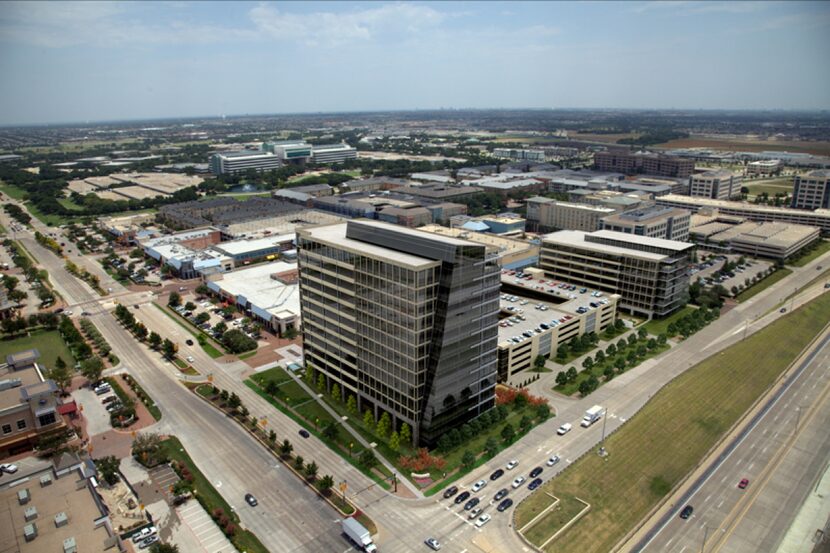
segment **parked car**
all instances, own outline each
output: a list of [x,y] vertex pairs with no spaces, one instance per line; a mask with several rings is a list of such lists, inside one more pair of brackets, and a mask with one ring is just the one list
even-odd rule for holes
[[480,501],[480,499],[476,497],[474,497],[465,503],[464,508],[465,511],[468,511],[475,507]]
[[106,404],[111,403],[118,400],[118,396],[114,395],[110,395],[110,396],[105,397],[101,400],[103,404]]
[[514,489],[520,487],[525,481],[525,477],[523,476],[519,476],[513,481],[512,486]]
[[530,478],[535,478],[544,471],[542,467],[536,467],[529,473]]
[[141,542],[139,546],[140,549],[144,549],[149,547],[155,543],[159,541],[159,536],[156,534],[150,536]]
[[548,461],[547,462],[547,466],[553,466],[559,462],[561,458],[557,455],[553,455],[555,456],[550,457]]
[[515,459],[514,459],[510,461],[509,461],[506,466],[507,470],[511,470],[516,467],[519,463],[519,461]]
[[499,478],[504,474],[504,470],[502,469],[497,469],[497,470],[493,472],[490,476],[490,481],[494,481]]
[[485,480],[480,480],[475,483],[474,484],[471,489],[472,493],[476,493],[486,486],[486,484],[487,484]]
[[17,465],[9,463],[4,464],[0,465],[0,472],[3,472],[11,474],[15,473],[19,470],[18,469]]
[[532,491],[536,489],[541,485],[543,481],[540,478],[536,478],[528,485],[528,489]]
[[191,356],[187,356],[186,359],[187,362],[190,363],[194,363],[195,361],[195,359]]
[[132,539],[133,543],[138,543],[151,536],[157,534],[157,528],[154,526],[144,528],[135,534],[133,534]]
[[480,528],[486,524],[491,519],[491,515],[487,514],[482,514],[476,522],[475,525],[476,527]]
[[446,490],[443,495],[444,498],[449,498],[456,494],[458,492],[458,488],[456,486],[452,486]]
[[471,520],[474,519],[482,512],[482,508],[480,507],[476,507],[472,509],[471,509],[469,514],[467,518]]
[[504,488],[500,490],[495,494],[494,499],[495,501],[499,501],[505,497],[508,493],[508,489]]
[[454,501],[455,504],[459,504],[467,500],[471,495],[469,491],[465,491],[456,496],[456,497]]

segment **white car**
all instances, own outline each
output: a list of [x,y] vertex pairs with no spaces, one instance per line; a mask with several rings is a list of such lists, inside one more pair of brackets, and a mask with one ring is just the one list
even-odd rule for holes
[[133,543],[138,543],[157,533],[157,529],[155,526],[152,526],[144,528],[132,536]]
[[192,363],[196,360],[191,356],[187,356],[186,358],[187,362]]
[[486,524],[491,519],[491,515],[487,514],[484,514],[476,521],[475,526],[479,528],[480,528]]
[[525,477],[523,476],[519,476],[513,481],[512,486],[514,489],[519,487],[523,485],[525,481]]
[[557,434],[561,436],[569,432],[572,428],[572,424],[570,423],[566,423],[562,425],[561,425],[557,431]]
[[561,458],[557,455],[553,455],[547,462],[547,466],[553,466],[559,462]]
[[485,480],[479,480],[472,486],[471,491],[472,493],[476,493],[485,487],[487,484]]
[[18,467],[14,464],[3,464],[1,465],[0,466],[0,471],[12,474],[18,471]]
[[511,470],[517,466],[519,464],[518,460],[514,459],[508,462],[506,466],[507,470]]
[[482,509],[481,507],[474,507],[470,512],[468,518],[472,520],[473,519],[474,519],[481,513]]
[[437,539],[433,538],[428,538],[424,543],[429,547],[435,551],[437,551],[441,549],[441,545],[439,541]]

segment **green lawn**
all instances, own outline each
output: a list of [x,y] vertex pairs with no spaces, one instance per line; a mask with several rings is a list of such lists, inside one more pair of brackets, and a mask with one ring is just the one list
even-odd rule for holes
[[0,180],[0,191],[1,191],[15,200],[22,201],[27,193],[26,191],[16,186],[8,184]]
[[57,200],[60,205],[69,210],[82,211],[86,208],[77,204],[66,198],[61,198]]
[[[592,504],[592,510],[557,540],[547,546],[546,551],[590,553],[608,551],[698,464],[723,435],[775,381],[827,322],[827,314],[830,310],[830,294],[825,294],[735,345],[695,366],[667,385],[650,400],[639,413],[605,441],[610,455],[604,459],[592,454],[582,457],[556,478],[545,483],[541,489],[563,499],[578,497]],[[545,493],[537,493],[518,505],[515,525],[520,526],[533,518],[550,503]],[[545,534],[542,528],[534,527],[534,536]],[[552,525],[548,536],[557,529]]]
[[[194,488],[209,514],[215,508],[222,508],[226,515],[238,524],[239,520],[237,515],[233,512],[230,506],[195,465],[178,439],[173,435],[162,442],[169,459],[177,461],[187,466],[194,478]],[[250,553],[268,553],[268,550],[252,532],[238,528],[232,541],[238,550]]]
[[26,210],[34,217],[35,217],[45,224],[51,226],[58,226],[66,224],[72,220],[72,218],[64,217],[59,215],[42,213],[33,203],[27,202],[25,205]]
[[779,179],[766,179],[761,181],[745,180],[742,184],[749,189],[749,194],[753,196],[761,194],[765,192],[772,198],[777,193],[782,193],[786,192],[792,195],[793,189],[793,182],[792,178],[783,178]]
[[58,355],[71,367],[75,365],[75,361],[71,353],[61,338],[58,331],[42,331],[34,331],[31,335],[22,335],[11,339],[5,338],[0,341],[0,361],[5,362],[6,355],[29,349],[36,348],[41,354],[39,362],[48,369],[53,368]]
[[645,323],[644,327],[649,334],[656,336],[663,333],[667,333],[668,326],[673,323],[675,323],[685,316],[690,314],[697,309],[695,306],[687,305],[681,309],[665,318],[661,319],[653,319]]
[[[572,395],[578,392],[581,383],[592,375],[596,377],[599,381],[601,386],[606,383],[604,372],[605,368],[609,366],[614,367],[614,359],[622,355],[625,359],[629,352],[644,344],[644,342],[638,342],[636,346],[624,348],[620,354],[619,350],[615,355],[610,358],[607,357],[602,363],[594,365],[590,371],[585,370],[580,366],[574,366],[579,371],[577,377],[574,381],[561,386],[558,385],[554,387],[554,391],[566,395]],[[649,359],[661,354],[671,348],[668,344],[663,346],[659,346],[651,352],[649,352],[643,357],[638,359],[636,365],[632,366],[626,365],[625,370],[629,370]],[[620,375],[617,372],[615,376]]]
[[830,251],[830,240],[821,240],[817,246],[812,251],[797,259],[788,264],[798,267],[803,267],[822,255]]
[[737,302],[743,302],[753,297],[792,273],[791,269],[781,268],[754,285],[740,293],[736,297]]

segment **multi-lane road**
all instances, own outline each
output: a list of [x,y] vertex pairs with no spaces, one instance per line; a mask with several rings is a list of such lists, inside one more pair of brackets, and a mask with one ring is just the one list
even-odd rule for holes
[[[674,503],[635,547],[633,551],[682,553],[696,551],[716,552],[775,551],[826,462],[830,446],[830,434],[826,430],[830,421],[830,371],[830,335],[826,333],[819,343],[794,368],[792,373],[751,416],[745,428],[733,435],[710,463],[705,464],[687,490],[673,499]],[[694,508],[692,516],[684,520],[677,515],[687,504]],[[743,479],[749,480],[745,490],[738,486]]]
[[[131,338],[110,314],[116,300],[130,306],[138,304],[137,317],[165,336],[173,336],[195,359],[200,371],[213,373],[216,385],[237,392],[253,415],[265,416],[280,438],[289,437],[300,456],[317,461],[322,474],[332,474],[336,482],[347,480],[352,499],[378,523],[380,550],[424,552],[423,539],[436,536],[444,545],[442,551],[457,552],[471,551],[508,552],[528,550],[512,529],[512,509],[498,514],[492,504],[487,507],[494,519],[480,530],[474,527],[458,506],[440,497],[405,499],[387,493],[313,437],[303,441],[298,435],[298,425],[251,392],[238,378],[243,364],[217,363],[197,347],[185,348],[185,331],[149,303],[154,299],[146,292],[132,292],[102,277],[103,285],[114,290],[104,299],[64,270],[64,260],[42,247],[25,230],[16,236],[50,274],[51,281],[77,313],[86,310],[119,357],[123,368],[133,374],[161,408],[164,417],[152,430],[178,435],[193,459],[231,505],[237,508],[244,525],[254,531],[271,551],[349,551],[349,545],[340,534],[337,515],[275,461],[270,454],[236,425],[180,385],[176,368]],[[801,288],[817,276],[815,266],[830,259],[827,255],[731,311],[660,358],[648,362],[619,377],[584,400],[562,402],[556,417],[533,430],[516,444],[457,483],[464,489],[516,457],[520,462],[519,467],[488,486],[480,496],[485,504],[500,487],[507,487],[515,473],[525,474],[555,452],[564,458],[557,466],[545,470],[541,477],[548,479],[599,442],[601,424],[586,430],[578,427],[564,437],[555,436],[555,428],[564,421],[578,421],[585,409],[596,402],[608,407],[607,429],[609,433],[632,415],[669,380],[699,361],[759,329],[780,315],[775,307],[796,288]],[[793,301],[793,308],[823,292],[820,283],[800,293]],[[261,504],[258,508],[247,507],[241,499],[246,492],[254,492]],[[523,487],[510,493],[516,504],[530,492]],[[94,271],[95,262],[85,259],[76,260]]]

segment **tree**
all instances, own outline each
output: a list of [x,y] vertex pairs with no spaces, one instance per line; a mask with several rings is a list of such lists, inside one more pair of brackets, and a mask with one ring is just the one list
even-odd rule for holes
[[81,373],[86,377],[89,382],[97,382],[101,377],[104,368],[104,364],[100,357],[96,356],[93,356],[81,362]]
[[162,350],[165,357],[172,360],[175,356],[178,348],[169,338],[165,338],[162,344]]
[[266,381],[264,387],[264,391],[269,395],[273,397],[276,396],[279,391],[279,387],[276,381],[270,379]]
[[498,443],[496,439],[492,436],[487,439],[484,446],[484,450],[487,456],[491,457],[495,456],[498,452]]
[[162,343],[162,339],[160,335],[155,331],[151,331],[148,340],[150,345],[153,350],[157,350]]
[[578,390],[581,396],[585,397],[590,394],[592,390],[591,391],[590,385],[587,379],[582,381],[579,385]]
[[326,382],[325,375],[321,373],[319,375],[318,373],[317,383],[316,388],[317,386],[317,391],[321,393],[325,391],[326,386]]
[[617,319],[614,324],[615,329],[618,331],[622,331],[627,327],[622,319]]
[[224,333],[221,340],[226,349],[233,353],[240,353],[257,349],[257,345],[256,341],[246,335],[240,329],[233,329]]
[[210,315],[206,312],[202,312],[195,316],[194,322],[198,325],[201,325],[205,323],[210,319]]
[[336,383],[334,383],[331,390],[331,395],[332,399],[338,402],[342,400],[341,395],[341,391],[340,386]]
[[39,434],[37,438],[36,450],[42,455],[48,457],[55,456],[69,450],[68,442],[75,436],[74,431],[68,427],[62,427]]
[[650,338],[647,342],[646,346],[649,351],[654,351],[657,347],[657,340],[653,338]]
[[147,338],[148,334],[148,330],[145,325],[139,322],[134,325],[133,331],[138,339],[143,342]]
[[400,439],[401,443],[408,445],[407,446],[411,445],[411,439],[412,439],[410,426],[406,423],[402,423],[400,430]]
[[394,431],[390,434],[389,443],[389,447],[392,451],[397,452],[400,447],[400,440],[398,432]]
[[540,372],[545,366],[546,359],[544,355],[537,355],[534,361],[534,369],[536,372]]
[[269,441],[273,444],[276,442],[277,436],[276,432],[273,430],[271,430],[268,437]]
[[20,280],[16,276],[6,275],[4,279],[3,278],[3,283],[7,291],[10,292],[15,289]]
[[576,367],[571,367],[567,370],[566,374],[569,382],[574,382],[576,379],[578,374],[575,368]]
[[280,445],[279,450],[280,450],[280,454],[284,459],[290,456],[293,450],[293,446],[289,440],[285,439]]
[[324,437],[334,442],[337,438],[339,433],[338,425],[333,421],[326,424],[323,429],[322,433]]
[[294,466],[298,471],[302,470],[305,464],[303,456],[297,455],[294,460]]
[[519,427],[523,430],[521,431],[527,432],[532,426],[532,420],[529,416],[525,415],[526,416],[523,416],[519,423]]
[[364,424],[368,430],[372,430],[375,426],[375,419],[373,415],[371,410],[366,409],[364,413],[363,420]]
[[585,370],[589,370],[594,366],[594,362],[592,358],[589,356],[584,359],[582,365]]
[[603,350],[598,350],[595,356],[595,362],[598,364],[603,362],[606,358],[605,352],[601,351]]
[[48,378],[52,379],[61,391],[62,394],[65,393],[65,389],[70,385],[72,376],[66,364],[60,356],[56,360],[55,365],[48,373]]
[[508,443],[512,442],[515,437],[515,430],[511,424],[506,424],[501,433],[501,436],[504,441]]
[[624,357],[620,356],[615,359],[614,363],[614,367],[620,372],[624,371],[626,363]]
[[356,399],[354,395],[349,395],[346,405],[346,408],[348,412],[353,414],[357,412],[357,404]]
[[204,296],[208,295],[210,292],[210,290],[206,284],[203,283],[201,284],[195,288],[195,292],[197,295]]
[[667,335],[664,333],[660,333],[662,334],[658,335],[657,340],[658,345],[662,346],[666,345],[667,341]]
[[567,357],[568,353],[568,345],[566,344],[562,344],[557,348],[557,352],[556,357],[559,360],[563,360]]
[[567,383],[567,376],[565,372],[563,371],[559,371],[556,376],[555,378],[555,382],[558,386],[562,386]]
[[305,470],[306,478],[311,481],[316,479],[319,468],[313,460],[312,462],[306,465]]
[[228,406],[232,409],[237,409],[241,404],[241,400],[238,395],[234,392],[232,392],[228,400]]
[[462,456],[461,462],[463,467],[466,469],[472,469],[475,464],[476,458],[474,454],[470,450],[465,450]]
[[174,307],[178,307],[182,302],[182,297],[178,292],[174,291],[170,293],[168,300],[168,306]]
[[95,464],[98,471],[103,477],[107,484],[111,486],[119,481],[119,477],[118,472],[120,461],[117,457],[110,455],[95,460]]
[[437,445],[438,450],[444,452],[448,452],[453,446],[448,433],[443,433],[438,440]]
[[18,303],[22,302],[28,298],[28,294],[22,290],[16,289],[11,291],[7,295],[7,297],[14,302]]
[[359,457],[359,461],[364,467],[369,468],[373,468],[377,463],[377,459],[373,452],[369,449],[367,449],[362,451]]
[[550,417],[550,406],[546,403],[541,403],[536,405],[534,409],[536,418],[542,423]]
[[379,438],[385,439],[389,431],[391,423],[390,417],[388,413],[384,411],[381,416],[377,424],[376,429],[376,433]]
[[227,324],[222,321],[218,322],[213,328],[214,332],[220,335],[224,334],[227,330]]
[[317,485],[321,492],[325,495],[329,494],[334,485],[334,478],[330,475],[326,475],[319,479]]
[[605,351],[606,355],[610,357],[616,354],[617,350],[617,349],[616,345],[612,343],[607,347]]
[[188,301],[185,305],[185,310],[188,311],[193,311],[197,308],[196,304],[190,301]]
[[629,365],[633,366],[637,364],[637,355],[636,351],[630,351],[627,356],[627,361]]
[[180,553],[179,550],[178,545],[172,544],[157,543],[150,547],[150,553]]
[[166,460],[166,456],[159,435],[155,433],[142,434],[136,436],[133,441],[131,450],[134,457],[139,461],[146,466],[153,466]]

